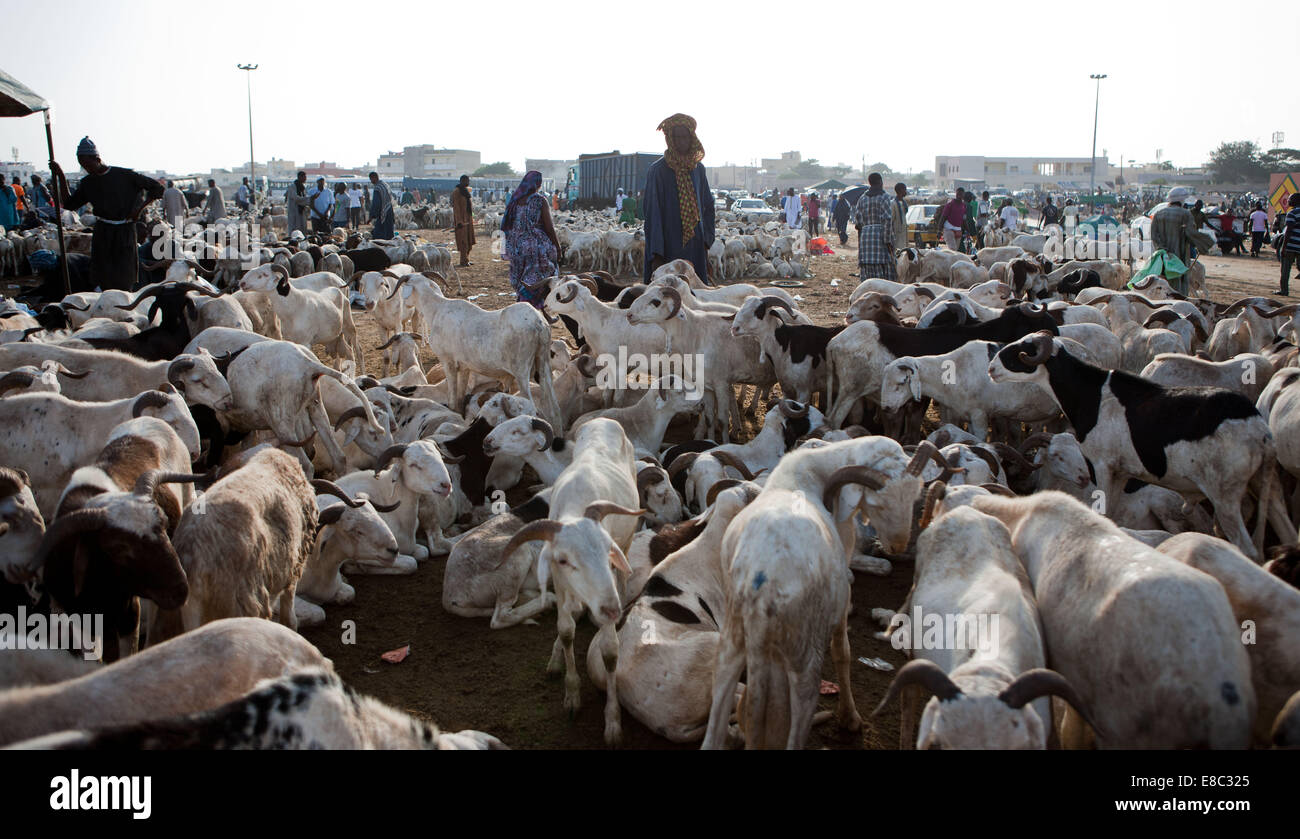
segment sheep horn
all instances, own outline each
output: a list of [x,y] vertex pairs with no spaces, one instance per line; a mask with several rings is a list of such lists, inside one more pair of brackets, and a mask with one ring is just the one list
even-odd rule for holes
[[293,441],[287,440],[277,437],[282,447],[290,447],[305,448],[312,440],[316,435],[316,431],[312,430],[307,437],[300,441]]
[[640,516],[649,512],[644,509],[629,509],[609,501],[597,501],[587,505],[584,511],[584,517],[600,523],[606,515],[617,515]]
[[365,499],[355,500],[348,495],[346,491],[333,482],[323,479],[312,479],[310,483],[313,488],[318,490],[318,494],[327,494],[335,497],[345,502],[348,507],[355,508],[363,506],[365,502]]
[[75,372],[68,369],[61,364],[63,363],[55,363],[58,365],[54,368],[58,374],[73,379],[82,379],[89,375],[90,371]]
[[906,475],[920,476],[923,470],[926,461],[933,458],[944,468],[948,467],[940,454],[938,448],[928,440],[924,440],[917,447],[904,471]]
[[386,513],[393,512],[401,506],[401,500],[399,499],[390,505],[382,505],[377,503],[372,499],[367,499],[373,508],[380,513]]
[[670,478],[674,478],[678,473],[684,469],[689,469],[694,463],[699,456],[700,452],[686,452],[674,458],[667,468],[667,472]]
[[383,344],[376,348],[378,350],[385,350],[406,333],[398,332],[392,336]]
[[926,488],[921,515],[918,524],[918,529],[923,530],[931,523],[936,506],[946,497],[946,482],[942,480],[934,480]]
[[754,480],[755,476],[743,461],[732,453],[724,450],[707,452],[717,460],[725,465],[737,470],[741,473],[744,479],[750,481]]
[[139,418],[142,414],[144,410],[151,409],[162,408],[170,405],[170,400],[166,393],[156,390],[151,390],[140,395],[133,404],[132,412],[133,418]]
[[1030,366],[1038,366],[1046,362],[1051,355],[1052,345],[1052,339],[1050,334],[1045,332],[1037,332],[1030,338],[1035,350],[1033,355],[1022,351],[1018,354],[1021,362]]
[[1150,329],[1152,323],[1156,323],[1167,326],[1182,317],[1176,312],[1168,308],[1158,310],[1150,315],[1142,326]]
[[644,492],[647,487],[663,482],[665,479],[666,473],[660,468],[655,466],[651,466],[639,471],[636,479],[637,489],[639,494]]
[[849,484],[859,484],[874,490],[880,490],[890,478],[885,473],[867,466],[857,465],[851,465],[837,468],[829,477],[822,496],[823,505],[834,514],[834,503],[839,492],[842,487]]
[[166,373],[166,378],[168,382],[179,389],[184,389],[184,383],[180,375],[194,367],[194,361],[191,359],[177,359],[169,364]]
[[1300,305],[1292,303],[1278,308],[1266,313],[1261,312],[1262,316],[1266,318],[1273,318],[1285,315],[1289,315],[1294,313]]
[[1035,448],[1049,446],[1054,435],[1043,432],[1035,432],[1025,439],[1019,447],[1019,451],[1022,455],[1026,452]]
[[136,495],[151,497],[158,484],[165,483],[201,483],[215,478],[216,467],[207,473],[199,474],[172,472],[161,470],[149,470],[140,475],[137,479],[133,490]]
[[1031,462],[1025,457],[1021,451],[1007,444],[1000,442],[996,442],[991,444],[998,454],[1004,461],[1008,460],[1013,462],[1019,468],[1031,471],[1041,468],[1042,464],[1036,464]]
[[12,390],[21,390],[29,387],[39,378],[35,374],[25,371],[12,371],[0,377],[0,397]]
[[770,309],[774,307],[784,309],[793,317],[797,316],[793,308],[788,302],[781,298],[773,296],[765,296],[760,299],[760,304],[766,306]]
[[780,411],[783,416],[787,418],[794,419],[804,418],[808,416],[809,406],[805,404],[803,405],[791,399],[782,399],[778,405]]
[[889,705],[903,688],[912,684],[917,684],[936,696],[942,702],[952,700],[962,695],[960,688],[953,683],[945,671],[937,664],[927,659],[913,659],[901,668],[891,684],[885,697],[872,715],[879,715],[882,710]]
[[662,295],[672,301],[673,306],[665,318],[665,320],[670,320],[677,315],[681,308],[682,304],[682,295],[674,288],[668,287],[664,287],[660,290]]
[[163,286],[155,286],[142,292],[131,302],[127,305],[118,305],[114,308],[125,310],[134,310],[140,303],[149,298],[155,296],[162,290]]
[[995,483],[985,483],[978,486],[993,494],[1009,497],[1017,497],[1015,492],[1009,488],[1001,484]]
[[497,567],[504,565],[514,551],[527,542],[540,540],[550,542],[563,526],[559,522],[549,519],[543,519],[528,523],[515,534],[506,545],[501,554],[501,559]]
[[373,472],[376,477],[382,471],[392,459],[403,457],[408,445],[403,444],[388,447],[377,459]]
[[83,307],[78,307],[73,303],[64,301],[57,304],[64,309],[71,309],[75,311],[82,312],[88,311],[91,307],[89,304]]
[[706,494],[706,506],[712,506],[716,499],[717,495],[724,491],[733,487],[741,485],[742,482],[736,479],[727,478],[716,482],[711,486]]
[[[185,282],[176,282],[165,290],[179,290],[196,293],[212,298],[218,298],[222,296],[221,293],[193,283]],[[201,273],[203,269],[195,263],[190,263]],[[209,275],[216,272],[208,272]]]
[[1030,702],[1043,696],[1057,696],[1069,703],[1080,716],[1096,731],[1096,726],[1077,693],[1069,682],[1058,672],[1045,668],[1034,668],[1021,674],[1009,685],[1000,692],[998,698],[1013,709],[1018,709]]
[[578,283],[589,289],[593,295],[597,295],[599,291],[599,288],[595,280],[585,276],[579,276],[574,280]]
[[[571,292],[567,296],[562,292],[557,292],[556,297],[556,302],[563,304],[567,304],[571,302],[576,298],[578,291],[576,285],[571,286]],[[571,282],[576,282],[576,280]]]
[[336,419],[333,428],[337,432],[341,426],[349,420],[356,418],[366,419],[366,409],[362,406],[355,406],[347,410]]
[[412,275],[408,275],[401,277],[395,285],[392,291],[386,299],[392,299],[398,292],[401,286],[407,282]]
[[438,450],[440,456],[445,464],[458,464],[464,461],[468,457],[464,455],[460,456],[454,455],[444,448],[441,444],[435,443],[435,445]]
[[451,293],[450,288],[445,278],[439,273],[435,271],[418,272],[421,275],[437,284],[443,292],[445,296],[450,297]]
[[555,438],[554,430],[550,424],[541,418],[534,417],[531,422],[531,430],[536,431],[541,431],[545,436],[545,441],[538,447],[538,451],[543,451],[550,448]]

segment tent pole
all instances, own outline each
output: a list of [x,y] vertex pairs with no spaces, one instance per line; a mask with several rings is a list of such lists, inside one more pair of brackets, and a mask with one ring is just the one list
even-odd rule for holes
[[[71,294],[62,216],[61,193],[60,185],[52,174],[50,187],[56,213],[56,223],[58,235],[60,264],[63,288],[65,296]],[[54,164],[55,158],[49,108],[43,112],[50,164]]]

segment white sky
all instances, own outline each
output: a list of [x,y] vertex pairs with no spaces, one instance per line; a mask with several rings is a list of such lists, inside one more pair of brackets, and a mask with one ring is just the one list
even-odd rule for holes
[[[574,158],[581,152],[663,150],[657,122],[678,110],[696,117],[708,165],[745,162],[795,149],[824,163],[885,162],[897,169],[930,169],[936,154],[1088,156],[1092,138],[1093,72],[1103,72],[1097,154],[1149,162],[1159,147],[1177,165],[1199,165],[1221,140],[1251,139],[1268,148],[1273,131],[1285,131],[1288,146],[1300,146],[1300,94],[1291,57],[1300,24],[1300,3],[1234,7],[1219,2],[937,3],[640,2],[338,2],[57,0],[37,3],[0,0],[5,45],[0,67],[53,102],[56,154],[71,169],[78,138],[89,133],[108,163],[185,173],[241,164],[248,157],[245,76],[236,63],[259,63],[252,80],[256,156],[360,166],[387,150],[420,143],[481,150],[484,163],[504,158],[519,167],[525,157]],[[43,165],[47,157],[40,117],[0,120],[0,153]]]

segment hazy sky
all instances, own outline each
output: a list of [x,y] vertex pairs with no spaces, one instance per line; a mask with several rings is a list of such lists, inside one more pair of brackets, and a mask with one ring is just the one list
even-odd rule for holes
[[[740,163],[794,149],[827,163],[885,162],[898,169],[931,169],[935,154],[1088,156],[1092,138],[1093,72],[1103,72],[1097,153],[1148,162],[1158,150],[1178,165],[1198,165],[1222,139],[1252,139],[1268,147],[1273,131],[1285,131],[1288,146],[1300,146],[1300,88],[1285,63],[1300,29],[1300,3],[1272,3],[1235,12],[1221,3],[1090,2],[1079,4],[962,3],[578,2],[241,2],[123,2],[116,0],[28,3],[0,0],[5,36],[0,66],[54,103],[56,154],[71,168],[78,138],[89,133],[108,163],[185,173],[241,164],[248,157],[245,76],[236,63],[259,63],[252,80],[256,156],[359,165],[390,149],[421,143],[481,150],[484,162],[505,159],[519,166],[525,157],[572,158],[585,151],[662,151],[658,121],[679,110],[697,118],[707,164]],[[44,165],[47,156],[40,117],[0,120],[0,153]]]

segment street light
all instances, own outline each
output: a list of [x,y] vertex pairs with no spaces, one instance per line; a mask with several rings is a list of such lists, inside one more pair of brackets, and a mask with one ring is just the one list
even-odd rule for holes
[[247,72],[244,76],[244,86],[248,91],[248,180],[252,188],[252,195],[247,197],[251,199],[251,206],[256,209],[257,203],[257,169],[256,158],[252,154],[252,72],[257,69],[257,64],[237,64],[236,67]]
[[1095,196],[1095,152],[1099,106],[1099,92],[1100,80],[1107,78],[1107,74],[1091,74],[1089,78],[1096,82],[1095,106],[1094,115],[1094,132],[1092,146],[1092,158],[1090,184],[1090,202],[1095,202],[1091,196]]

